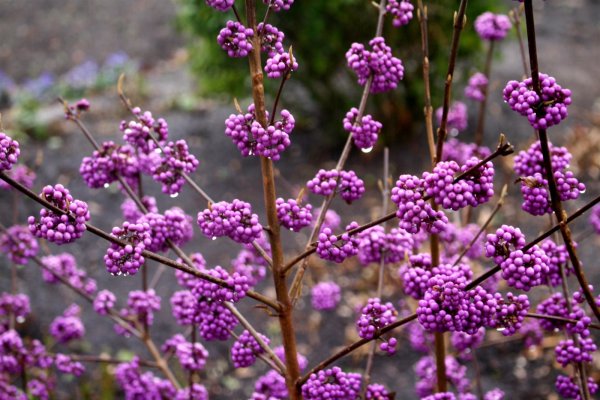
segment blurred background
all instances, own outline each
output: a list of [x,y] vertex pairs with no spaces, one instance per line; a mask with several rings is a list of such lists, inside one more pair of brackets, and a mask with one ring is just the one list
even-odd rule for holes
[[[123,220],[118,206],[123,199],[116,187],[97,191],[88,188],[78,175],[81,158],[92,153],[91,147],[74,125],[65,122],[58,96],[72,101],[86,96],[93,106],[83,119],[98,140],[119,140],[119,121],[131,118],[117,97],[116,82],[120,73],[126,73],[126,89],[134,104],[168,120],[171,138],[185,138],[201,164],[193,177],[215,199],[244,198],[262,213],[259,166],[255,159],[243,159],[224,133],[223,120],[234,111],[233,98],[237,98],[244,109],[251,102],[246,60],[228,59],[216,42],[217,33],[232,14],[215,12],[199,0],[0,0],[0,109],[4,130],[22,142],[22,158],[37,174],[35,189],[58,182],[66,184],[75,196],[90,203],[93,223],[108,231]],[[297,1],[289,12],[271,15],[269,22],[283,30],[301,66],[285,89],[281,104],[292,112],[297,122],[290,147],[276,165],[280,173],[278,195],[293,198],[319,168],[333,168],[346,137],[341,120],[350,107],[359,105],[361,91],[352,72],[346,68],[344,54],[353,42],[367,43],[373,36],[377,10],[366,0],[336,0],[320,2]],[[568,2],[535,1],[540,69],[574,92],[567,121],[550,131],[553,143],[567,146],[576,155],[572,166],[589,191],[568,208],[572,211],[600,192],[600,105],[597,79],[600,56],[600,3],[593,0],[572,0]],[[376,147],[368,154],[353,149],[349,164],[367,184],[367,196],[350,207],[337,200],[333,206],[346,224],[353,220],[363,223],[380,213],[381,196],[376,185],[382,174],[382,149],[390,147],[392,179],[403,173],[419,173],[429,165],[422,114],[423,94],[419,24],[415,18],[405,28],[394,28],[388,18],[385,28],[386,41],[405,65],[405,78],[396,92],[371,96],[366,110],[385,125]],[[335,312],[320,315],[312,310],[306,294],[299,304],[300,347],[311,366],[335,349],[356,339],[354,324],[357,309],[375,289],[376,271],[350,262],[338,267],[316,260],[305,294],[312,283],[326,278],[337,281],[344,289],[343,305]],[[489,341],[502,342],[479,351],[483,388],[502,387],[512,398],[553,399],[553,351],[524,352],[519,341],[502,341],[502,336],[491,331]],[[529,124],[502,103],[501,91],[508,79],[522,79],[522,61],[514,31],[495,49],[484,143],[493,148],[501,131],[518,150],[526,149],[535,138]],[[478,105],[463,98],[463,87],[471,74],[483,68],[486,46],[473,31],[473,20],[485,10],[507,13],[516,1],[483,0],[469,3],[467,24],[461,42],[452,97],[469,105],[469,128],[459,139],[472,140]],[[234,371],[228,357],[229,343],[204,343],[212,356],[203,378],[214,399],[240,399],[252,393],[254,381],[265,371],[263,365]],[[50,321],[76,299],[67,290],[44,286],[37,269],[28,265],[19,272],[23,291],[32,297],[33,315],[22,328],[39,337],[46,334]],[[451,35],[452,13],[458,2],[431,1],[429,6],[432,95],[434,109],[441,105]],[[87,234],[78,244],[64,248],[49,246],[50,253],[70,251],[101,287],[111,287],[123,303],[128,290],[140,283],[138,279],[113,277],[106,273],[102,260],[107,244]],[[399,333],[400,350],[395,357],[377,357],[372,381],[386,384],[402,399],[415,398],[413,366],[418,357]],[[146,353],[134,340],[113,335],[111,322],[97,317],[90,308],[85,308],[86,340],[66,352],[104,352],[126,359],[134,352]],[[106,367],[90,368],[87,383],[60,382],[58,398],[120,398]],[[228,266],[241,247],[222,239],[212,243],[198,233],[185,250],[202,252],[209,265]],[[527,216],[520,208],[520,197],[510,157],[498,164],[497,189],[506,181],[512,196],[497,222],[522,221]],[[159,344],[177,331],[167,300],[177,285],[171,272],[165,273],[157,290],[164,300],[152,332]],[[161,210],[178,204],[193,216],[207,204],[187,187],[176,200],[160,194],[159,186],[148,184],[148,193],[157,195]],[[16,200],[13,192],[1,192],[2,223],[22,222],[38,208],[29,202]],[[577,237],[588,237],[581,251],[585,266],[593,267],[598,241],[590,235],[585,218],[573,227]],[[244,308],[263,332],[277,337],[277,321],[252,308],[252,302],[244,302]],[[395,269],[390,269],[384,298],[397,303],[401,296]],[[362,371],[365,352],[341,361],[339,365],[350,370]],[[289,254],[305,245],[307,232],[286,236]],[[532,236],[546,228],[547,219],[532,219],[523,229]],[[266,81],[267,97],[272,100],[280,82]],[[0,291],[10,288],[8,272],[1,274]],[[476,212],[476,220],[485,220],[493,204]],[[600,274],[589,267],[590,279],[598,285]],[[309,199],[317,208],[321,200],[314,196]],[[0,267],[8,267],[8,260],[1,258]]]

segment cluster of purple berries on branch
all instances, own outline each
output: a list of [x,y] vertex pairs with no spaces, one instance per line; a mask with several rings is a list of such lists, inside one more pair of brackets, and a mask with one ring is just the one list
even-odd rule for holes
[[112,231],[112,235],[127,244],[123,246],[112,242],[105,255],[104,259],[108,272],[114,275],[134,275],[144,263],[143,251],[151,244],[150,227],[147,223],[133,224],[126,221],[122,227],[115,227]]
[[308,380],[302,387],[302,396],[307,400],[316,400],[329,399],[334,400],[355,399],[359,396],[361,387],[361,378],[360,374],[354,373],[345,373],[338,366],[333,368],[319,371],[315,374],[311,374]]
[[1,234],[0,235],[0,250],[13,262],[20,265],[24,265],[27,264],[28,260],[37,255],[39,250],[39,245],[36,238],[26,226],[14,225]]
[[40,217],[38,221],[34,216],[29,216],[28,221],[30,231],[38,238],[43,238],[58,245],[71,243],[82,236],[86,229],[85,223],[90,220],[90,215],[87,203],[73,198],[67,188],[60,184],[53,186],[48,185],[44,187],[40,196],[45,200],[52,204],[64,212],[63,214],[57,214],[53,211],[43,208],[40,212]]
[[503,91],[503,97],[505,102],[516,112],[526,117],[534,129],[545,129],[558,124],[568,116],[568,107],[572,102],[570,89],[564,89],[556,82],[555,78],[551,77],[546,74],[540,73],[539,76],[540,86],[538,94],[533,86],[533,82],[532,78],[528,78],[521,82],[515,81],[509,81]]
[[312,221],[312,204],[306,204],[306,206],[302,206],[296,199],[289,199],[286,201],[282,198],[276,199],[277,216],[282,226],[293,231],[298,231],[303,228],[310,225]]
[[412,175],[401,175],[391,193],[391,199],[398,207],[396,215],[400,222],[400,227],[410,233],[414,234],[418,233],[423,225],[426,231],[432,234],[439,233],[444,230],[448,220],[443,211],[435,211],[425,199],[425,184],[424,180]]
[[226,51],[229,57],[236,58],[246,57],[252,50],[252,38],[254,34],[253,30],[244,26],[240,22],[228,20],[224,28],[218,33],[217,42],[225,52]]
[[[377,331],[391,324],[397,319],[398,313],[397,311],[391,302],[384,303],[383,304],[379,298],[370,298],[365,306],[361,310],[361,314],[356,323],[357,330],[360,337],[366,339],[372,339]],[[397,340],[393,337],[379,344],[381,349],[391,355],[395,354],[396,350]]]
[[[467,129],[468,123],[468,110],[466,105],[462,102],[458,101],[454,101],[450,106],[448,112],[447,123],[447,127],[451,135],[455,136],[459,133]],[[439,107],[436,111],[436,118],[438,125],[441,125],[443,114],[443,108]]]
[[[234,343],[231,349],[231,358],[235,368],[242,368],[252,366],[256,361],[257,357],[265,352],[265,351],[255,338],[251,334],[247,329],[243,332]],[[268,345],[270,341],[267,337],[259,333],[262,340]]]
[[13,165],[17,163],[20,153],[20,149],[19,144],[16,140],[14,140],[3,132],[0,132],[0,171],[6,171],[11,169]]
[[498,41],[505,38],[512,25],[508,16],[500,14],[495,14],[491,12],[485,12],[476,18],[474,25],[477,33],[483,40],[494,41]]
[[213,240],[219,237],[227,236],[238,243],[250,243],[259,238],[262,234],[262,226],[258,221],[258,216],[252,213],[251,204],[235,199],[230,203],[222,201],[208,206],[210,207],[198,213],[197,222],[203,234]]
[[354,256],[358,253],[359,240],[358,235],[349,235],[347,232],[358,227],[358,223],[354,221],[347,226],[345,231],[340,238],[341,243],[337,244],[338,240],[337,236],[332,233],[331,229],[327,228],[322,229],[318,237],[316,252],[320,258],[338,263],[342,263],[347,258]]
[[382,124],[374,119],[371,115],[365,115],[357,122],[358,113],[358,109],[354,108],[347,112],[343,120],[343,128],[352,135],[354,144],[365,152],[367,152],[373,147],[377,140],[378,135],[382,128]]
[[387,46],[383,37],[376,37],[369,42],[372,50],[367,50],[363,44],[353,43],[351,47],[346,54],[347,66],[357,74],[358,78],[358,83],[362,86],[366,84],[370,77],[373,79],[370,90],[371,93],[379,93],[393,90],[398,86],[399,82],[404,76],[404,67],[401,60],[393,56],[391,48]]
[[466,97],[472,100],[480,102],[484,101],[486,94],[487,87],[488,83],[488,79],[483,73],[477,72],[470,77],[467,85],[464,92]]
[[393,17],[392,23],[394,27],[400,27],[408,24],[413,17],[414,6],[409,0],[389,0],[386,6],[386,11],[390,13]]
[[321,311],[326,310],[332,310],[336,308],[341,299],[341,290],[340,286],[333,282],[320,282],[311,288],[311,302],[313,309]]

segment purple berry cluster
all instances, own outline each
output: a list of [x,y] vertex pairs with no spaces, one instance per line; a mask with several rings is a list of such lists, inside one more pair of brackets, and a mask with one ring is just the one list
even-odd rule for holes
[[[36,176],[36,174],[30,169],[26,165],[18,165],[14,166],[11,170],[4,171],[7,176],[29,189],[32,189]],[[13,190],[13,187],[7,183],[3,180],[0,180],[0,189],[9,190]]]
[[199,371],[204,369],[209,355],[208,351],[204,347],[201,343],[197,342],[192,343],[187,341],[184,336],[180,334],[176,334],[172,338],[168,339],[162,347],[163,352],[173,352],[178,359],[183,369],[187,371]]
[[563,88],[557,84],[555,78],[549,76],[540,72],[539,76],[540,84],[540,95],[538,95],[533,87],[533,82],[532,78],[528,78],[521,82],[515,81],[509,81],[503,91],[503,96],[504,100],[513,110],[526,117],[531,125],[536,129],[544,129],[558,124],[568,116],[568,107],[571,103],[571,91]]
[[150,289],[146,291],[140,290],[130,291],[127,302],[128,308],[126,314],[131,317],[135,317],[139,322],[149,326],[153,324],[154,318],[154,312],[160,310],[161,298],[156,293],[154,289]]
[[401,175],[391,193],[391,198],[394,203],[398,205],[398,209],[396,215],[400,222],[400,227],[410,233],[418,233],[421,229],[422,225],[425,225],[425,230],[430,233],[438,233],[444,230],[448,220],[442,211],[436,211],[424,200],[425,194],[425,181],[415,176],[409,175]]
[[413,17],[413,13],[414,7],[410,0],[389,0],[386,6],[386,11],[390,13],[393,17],[392,23],[394,27],[400,27],[408,24]]
[[[122,202],[121,209],[124,219],[125,220],[131,223],[135,223],[144,215],[133,200],[128,198]],[[149,196],[143,196],[141,200],[143,204],[149,212],[154,213],[158,213],[158,209],[155,197]]]
[[0,249],[10,260],[16,264],[23,265],[27,264],[28,260],[36,256],[39,250],[39,246],[35,237],[26,226],[13,225],[0,235]]
[[231,267],[232,265],[233,270],[243,276],[247,277],[249,286],[254,286],[264,279],[266,275],[267,264],[264,258],[253,249],[242,249],[238,254],[236,258],[232,260]]
[[121,121],[120,128],[124,135],[124,140],[131,145],[135,149],[139,149],[143,154],[148,154],[154,151],[157,147],[154,140],[161,144],[168,140],[169,130],[168,125],[165,119],[161,118],[155,119],[150,111],[142,111],[139,107],[134,107],[132,112],[137,119],[129,122]]
[[85,329],[80,317],[81,309],[77,304],[73,304],[67,308],[62,315],[55,318],[50,326],[50,333],[59,343],[66,343],[72,340],[81,339],[85,334]]
[[30,231],[37,237],[43,238],[58,245],[71,243],[82,236],[86,229],[85,223],[90,219],[90,214],[88,208],[87,203],[73,198],[70,194],[69,190],[60,184],[53,186],[48,185],[44,187],[40,196],[66,213],[58,215],[52,211],[47,209],[40,210],[40,218],[38,222],[34,216],[29,216],[28,221]]
[[359,240],[357,235],[350,236],[347,232],[358,227],[358,223],[352,221],[346,228],[346,232],[343,233],[340,239],[341,243],[337,244],[338,240],[337,236],[332,233],[331,229],[327,228],[322,229],[318,237],[318,241],[316,251],[320,258],[338,263],[343,262],[346,258],[354,256],[358,253]]
[[203,271],[212,277],[220,279],[226,282],[230,288],[223,287],[206,280],[197,280],[196,284],[192,289],[192,293],[199,298],[217,302],[237,302],[243,298],[249,289],[248,278],[236,272],[231,274],[221,267],[217,266],[214,268]]
[[[578,384],[574,378],[564,375],[558,375],[556,379],[555,386],[559,395],[569,399],[582,400],[580,388]],[[587,384],[588,388],[590,394],[594,394],[598,392],[599,385],[591,378],[588,378]]]
[[113,141],[103,142],[101,149],[94,151],[91,157],[84,157],[79,170],[80,174],[87,185],[91,188],[99,188],[106,187],[116,180],[119,172],[118,167],[118,161],[117,146]]
[[[467,106],[462,102],[458,101],[454,101],[450,106],[448,113],[447,122],[447,126],[451,134],[455,135],[467,129],[468,123],[468,119]],[[443,108],[441,107],[436,110],[436,117],[438,125],[440,126],[443,115]]]
[[358,109],[354,108],[347,112],[343,122],[344,129],[351,134],[355,145],[359,148],[365,150],[371,149],[377,141],[378,135],[382,128],[382,124],[374,119],[371,115],[366,115],[362,116],[361,120],[357,122],[358,113]]
[[361,382],[361,378],[360,374],[354,373],[345,373],[338,366],[331,369],[322,370],[315,374],[311,374],[307,382],[302,387],[302,396],[307,400],[320,400],[324,399],[337,400],[356,399],[360,394]]
[[497,302],[497,308],[495,314],[494,321],[492,325],[505,336],[510,336],[520,330],[530,305],[528,297],[525,295],[514,295],[508,291],[506,299],[502,298],[498,293],[495,297]]
[[14,140],[3,132],[0,132],[0,171],[5,171],[10,170],[13,166],[18,160],[20,153],[19,143],[15,140]]
[[267,59],[264,69],[268,77],[274,79],[285,77],[289,73],[298,70],[298,64],[296,58],[291,54],[287,52],[281,52],[283,53],[278,53]]
[[226,51],[229,57],[235,58],[246,57],[252,50],[252,42],[251,40],[254,35],[253,30],[244,26],[240,22],[228,20],[224,28],[218,33],[217,41],[224,51]]
[[282,11],[282,10],[287,11],[290,9],[294,2],[294,0],[263,0],[264,3],[270,7],[273,11],[277,12]]
[[251,204],[235,199],[230,203],[223,201],[211,205],[206,209],[198,213],[197,222],[203,234],[213,240],[219,237],[227,236],[239,243],[250,243],[259,238],[262,234],[262,226],[258,221],[258,216],[252,213]]
[[514,251],[522,249],[526,245],[526,240],[524,235],[519,228],[507,225],[503,225],[495,231],[495,233],[487,235],[485,245],[485,256],[493,259],[496,264],[500,264],[509,257],[510,254]]
[[[418,380],[415,385],[417,393],[421,398],[428,398],[424,396],[431,396],[432,399],[455,399],[453,393],[438,393],[442,397],[433,397],[433,393],[437,385],[436,362],[434,358],[430,356],[425,356],[420,359],[415,366],[414,370]],[[466,394],[470,389],[470,382],[467,376],[467,368],[459,363],[453,356],[448,355],[445,359],[447,381],[454,386],[460,394]]]
[[299,202],[294,199],[289,199],[286,201],[282,198],[276,199],[277,216],[282,226],[293,231],[298,231],[303,228],[310,225],[312,221],[312,204],[306,204],[306,206],[301,206]]
[[68,253],[61,253],[59,254],[42,257],[41,262],[43,266],[42,277],[45,282],[51,284],[56,284],[61,283],[61,278],[66,281],[72,286],[90,295],[94,294],[97,288],[96,281],[88,277],[86,271],[78,267],[74,256]]
[[[245,330],[234,343],[231,349],[231,358],[235,368],[242,368],[252,366],[256,361],[258,355],[263,354],[265,351],[255,338],[251,335],[249,331]],[[262,340],[268,345],[270,341],[267,337],[259,333]]]
[[395,89],[404,75],[404,68],[401,60],[392,55],[391,48],[387,46],[383,37],[376,37],[369,42],[371,50],[366,50],[364,45],[354,42],[346,54],[347,66],[357,74],[359,86],[365,85],[371,76],[372,82],[370,90],[371,93],[379,93],[389,91]]
[[[21,293],[13,295],[5,292],[0,295],[0,315],[6,316],[13,315],[17,321],[26,319],[24,318],[31,312],[29,297]],[[2,325],[2,330],[6,330],[4,325]]]
[[110,291],[105,289],[98,292],[95,298],[93,303],[93,307],[96,313],[100,315],[108,315],[114,307],[116,303],[116,296]]
[[495,14],[491,12],[485,12],[476,18],[474,25],[477,33],[483,40],[496,41],[504,39],[510,29],[511,29],[512,25],[508,16],[500,14]]
[[313,309],[320,311],[328,310],[332,310],[336,308],[341,299],[341,290],[340,286],[333,282],[320,282],[311,288],[311,302]]
[[449,331],[462,331],[462,326],[465,315],[465,311],[463,308],[465,279],[456,274],[448,276],[444,275],[437,275],[432,277],[428,282],[428,288],[425,292],[423,299],[419,300],[417,311],[418,320],[427,331],[436,331],[440,332]]
[[291,143],[289,136],[293,130],[295,125],[295,121],[293,116],[289,111],[284,109],[280,113],[281,119],[276,121],[271,125],[265,128],[256,120],[254,104],[250,104],[247,114],[232,114],[225,120],[225,134],[230,137],[243,156],[256,155],[266,157],[276,161],[280,159],[281,154]]
[[[398,313],[394,306],[390,302],[382,303],[380,298],[370,298],[365,306],[361,310],[360,316],[356,323],[357,330],[360,337],[366,339],[372,339],[377,331],[393,323],[397,319]],[[396,352],[397,339],[391,338],[379,344],[381,349],[391,355]]]
[[219,11],[223,12],[228,10],[234,5],[235,1],[236,0],[205,0],[207,5]]
[[123,246],[112,242],[104,257],[104,261],[108,272],[114,275],[134,275],[145,262],[142,252],[150,245],[152,241],[150,235],[150,227],[147,223],[133,224],[126,221],[122,227],[114,227],[111,235],[127,244]]
[[[539,173],[546,177],[546,171],[544,166],[543,155],[541,151],[541,143],[538,141],[534,141],[527,150],[521,151],[514,157],[514,169],[516,174],[522,177],[531,176],[537,173]],[[572,157],[571,153],[564,146],[556,146],[549,142],[548,144],[549,148],[551,163],[553,171],[562,171],[568,168]]]
[[433,198],[435,202],[445,209],[450,209],[456,211],[469,205],[474,206],[479,205],[474,196],[473,187],[467,180],[454,181],[454,177],[459,173],[460,169],[459,165],[452,161],[437,163],[432,172],[424,172],[423,177],[425,193]]
[[485,337],[485,328],[481,327],[474,334],[470,334],[463,332],[452,332],[450,338],[450,342],[457,352],[457,356],[462,360],[470,360],[472,357],[471,351],[479,346],[484,341]]
[[321,169],[312,180],[307,182],[307,188],[313,193],[324,196],[329,196],[335,193],[339,193],[341,198],[349,204],[358,199],[365,193],[364,181],[358,177],[355,172],[351,170],[347,171],[340,171],[333,169],[328,171]]
[[189,174],[195,171],[199,163],[195,156],[190,154],[188,146],[185,140],[178,140],[176,143],[170,142],[164,147],[163,156],[161,163],[153,168],[152,175],[153,179],[162,184],[162,192],[173,196],[178,194],[185,182],[185,180],[182,174]]
[[124,393],[124,399],[139,399],[143,398],[150,399],[156,399],[175,398],[177,391],[169,380],[160,378],[156,376],[150,371],[142,372],[138,356],[134,356],[132,360],[128,362],[119,364],[115,369],[115,379]]
[[558,245],[551,239],[546,239],[541,243],[540,248],[544,251],[548,258],[548,272],[545,278],[545,282],[553,287],[559,286],[562,282],[561,268],[563,268],[567,277],[573,271],[568,266],[569,256],[565,245]]
[[528,291],[533,287],[541,285],[545,283],[544,279],[549,272],[548,264],[549,260],[544,251],[538,246],[534,246],[526,251],[518,250],[512,251],[509,255],[500,265],[502,272],[502,278],[506,280],[508,285],[517,289]]
[[393,228],[387,234],[384,228],[378,225],[361,232],[358,235],[359,240],[358,257],[361,264],[366,265],[379,262],[383,259],[385,263],[395,263],[404,260],[407,255],[412,252],[414,245],[413,237],[409,233],[402,229]]
[[488,81],[489,83],[488,79],[483,73],[477,72],[469,78],[468,84],[465,88],[465,97],[475,101],[481,102],[485,100]]
[[592,363],[592,353],[598,350],[592,338],[580,338],[577,343],[572,339],[561,340],[555,348],[556,361],[564,367],[570,364],[583,363]]
[[271,24],[266,24],[260,23],[257,27],[258,34],[260,35],[261,41],[261,51],[267,53],[268,57],[273,57],[277,54],[280,54],[284,52],[283,41],[285,37],[284,33]]

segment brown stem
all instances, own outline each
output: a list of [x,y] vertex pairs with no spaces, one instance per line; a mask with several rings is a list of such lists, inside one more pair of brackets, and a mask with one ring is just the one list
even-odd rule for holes
[[466,22],[466,18],[465,14],[467,5],[467,0],[461,0],[458,12],[455,12],[454,17],[454,27],[449,61],[445,84],[443,107],[442,108],[442,118],[437,133],[437,143],[436,160],[441,160],[445,138],[447,133],[447,123],[449,108],[451,93],[451,89],[458,50],[458,48],[461,32]]
[[164,358],[161,355],[158,349],[155,344],[149,337],[144,337],[143,341],[145,345],[155,360],[157,366],[161,371],[173,385],[177,390],[182,389],[180,384],[172,372]]
[[509,12],[509,16],[510,16],[513,22],[518,41],[522,64],[523,64],[523,73],[525,77],[528,75],[529,68],[527,62],[527,58],[526,56],[524,42],[522,36],[520,27],[521,23],[520,15],[523,10],[523,6],[519,5],[514,9]]
[[423,59],[423,74],[425,102],[424,105],[424,114],[428,145],[431,160],[435,160],[436,150],[433,128],[433,112],[431,100],[430,83],[430,68],[428,44],[428,11],[422,0],[418,0],[418,8],[417,12],[420,25]]
[[487,103],[488,95],[488,91],[491,79],[490,78],[494,47],[495,41],[490,39],[485,63],[484,72],[483,72],[487,79],[487,83],[482,89],[483,99],[480,103],[477,125],[475,132],[475,142],[479,147],[483,142],[485,119],[485,114]]
[[417,314],[413,314],[393,323],[375,332],[375,333],[371,339],[361,339],[347,346],[342,349],[318,364],[309,371],[297,382],[297,386],[299,387],[307,381],[311,374],[316,373],[324,369],[331,364],[349,354],[368,343],[377,339],[382,335],[408,323],[411,322],[417,318]]
[[[577,320],[558,316],[532,313],[528,313],[527,312],[526,317],[537,319],[554,320],[556,321],[570,323],[575,324],[579,321]],[[589,327],[593,329],[600,330],[600,325],[598,324],[590,324]]]
[[[598,321],[600,321],[600,311],[591,292],[580,261],[577,254],[570,230],[566,223],[567,215],[564,209],[557,189],[553,171],[549,146],[549,142],[546,129],[539,129],[539,137],[544,164],[544,167],[549,188],[552,208],[559,222],[560,231],[568,253],[575,275],[587,301]],[[528,43],[529,47],[529,55],[533,88],[540,97],[539,67],[538,65],[533,8],[531,0],[525,0],[525,11]]]
[[[300,373],[297,356],[296,339],[292,316],[293,307],[290,299],[285,275],[282,271],[284,260],[279,224],[276,207],[276,193],[273,164],[271,159],[260,157],[265,208],[269,227],[268,235],[271,244],[273,277],[277,300],[280,306],[278,315],[285,355],[286,372],[285,377],[290,399],[294,400],[302,398],[295,385]],[[253,49],[249,56],[249,66],[252,83],[252,92],[255,108],[256,119],[263,127],[267,128],[267,123],[261,57],[261,45],[259,36],[255,35],[252,39]],[[249,27],[257,32],[256,5],[255,0],[245,0],[247,22]]]

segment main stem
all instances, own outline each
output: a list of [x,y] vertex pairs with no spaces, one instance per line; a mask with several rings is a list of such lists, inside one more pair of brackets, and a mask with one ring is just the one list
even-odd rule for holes
[[[272,270],[277,299],[280,305],[279,320],[285,354],[286,372],[285,377],[290,399],[296,400],[301,398],[296,382],[300,376],[300,371],[297,358],[296,339],[292,316],[293,307],[288,294],[288,289],[283,268],[284,262],[279,223],[276,208],[276,195],[273,165],[271,159],[260,157],[261,165],[264,200],[269,228],[268,233],[272,251]],[[261,63],[261,45],[259,35],[254,35],[252,40],[253,49],[249,56],[249,64],[252,83],[252,92],[257,120],[265,129],[268,124],[266,113],[262,68]],[[257,32],[256,5],[254,0],[245,0],[247,26]]]
[[[567,250],[576,277],[587,301],[598,321],[600,321],[600,311],[591,292],[580,261],[577,254],[570,230],[567,224],[568,217],[566,212],[563,207],[556,185],[553,172],[549,147],[549,142],[546,129],[539,129],[539,137],[541,149],[543,155],[544,167],[549,188],[552,208],[558,220],[561,234]],[[525,11],[528,43],[529,47],[529,54],[533,87],[537,94],[540,95],[539,69],[537,57],[537,53],[535,33],[535,27],[532,0],[525,0]]]

